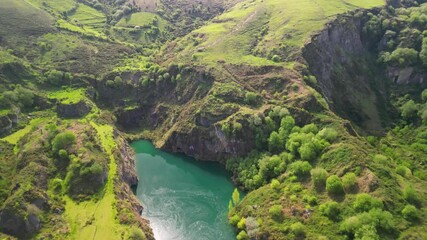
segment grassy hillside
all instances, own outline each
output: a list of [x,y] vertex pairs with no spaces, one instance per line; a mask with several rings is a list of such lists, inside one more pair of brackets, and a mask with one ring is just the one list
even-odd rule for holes
[[316,1],[306,0],[300,1],[288,0],[256,1],[251,0],[242,2],[215,18],[208,24],[196,30],[178,43],[174,49],[178,60],[193,61],[214,64],[218,61],[223,61],[234,64],[265,65],[274,64],[273,60],[277,62],[290,62],[296,60],[300,49],[312,34],[322,29],[325,23],[338,14],[361,8],[369,8],[381,6],[385,4],[383,0],[350,1]]

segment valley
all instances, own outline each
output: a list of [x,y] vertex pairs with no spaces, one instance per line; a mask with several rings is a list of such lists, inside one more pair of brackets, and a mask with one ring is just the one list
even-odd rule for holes
[[[207,1],[179,0],[0,0],[0,239],[200,239],[314,239],[427,239],[426,215],[427,182],[427,2],[411,0],[219,0]],[[161,204],[182,204],[184,209],[162,209]],[[186,215],[192,205],[200,207],[200,214]],[[153,194],[164,188],[170,191],[156,199]],[[185,227],[162,225],[173,220]],[[201,187],[194,193],[187,193],[183,188]],[[163,217],[157,220],[157,209],[165,210]]]

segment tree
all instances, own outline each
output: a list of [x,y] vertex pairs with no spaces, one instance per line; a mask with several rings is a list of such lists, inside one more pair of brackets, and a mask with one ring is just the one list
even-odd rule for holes
[[297,236],[303,236],[305,233],[305,229],[304,225],[300,222],[295,222],[297,223],[293,223],[290,227],[291,231]]
[[280,190],[280,183],[277,179],[273,179],[271,182],[270,186],[273,190],[278,191]]
[[[424,37],[422,41],[422,46],[419,56],[423,64],[423,65],[427,67],[427,37]],[[426,92],[426,95],[427,93],[425,89],[424,92]]]
[[284,162],[279,156],[275,155],[270,157],[265,157],[259,161],[259,174],[264,180],[268,180],[277,176],[284,172],[286,168],[285,162]]
[[356,196],[356,199],[353,204],[354,209],[359,212],[367,212],[375,208],[381,209],[383,208],[383,204],[381,200],[373,197],[370,195],[366,193],[361,193]]
[[247,231],[242,230],[242,232],[241,230],[237,236],[236,235],[236,240],[248,240],[249,238],[246,232]]
[[331,176],[327,178],[326,185],[326,190],[331,194],[340,194],[343,192],[343,188],[341,179],[337,176],[335,175],[331,175]]
[[406,119],[410,119],[416,116],[418,108],[417,107],[417,106],[413,100],[410,100],[404,104],[401,108],[401,116]]
[[252,92],[247,92],[245,95],[245,100],[247,104],[252,105],[256,105],[258,102],[259,97],[256,93]]
[[237,188],[235,188],[232,194],[232,198],[234,206],[237,206],[239,204],[240,200],[240,194]]
[[296,161],[288,166],[291,173],[299,177],[302,177],[309,174],[312,167],[308,162],[304,161]]
[[413,187],[410,185],[404,189],[403,195],[404,199],[408,201],[408,202],[413,204],[417,204],[419,203],[419,199],[417,194]]
[[303,143],[299,149],[298,150],[299,153],[302,160],[312,161],[313,159],[314,161],[317,156],[317,153],[314,145],[313,142],[309,142],[307,143]]
[[389,63],[395,66],[403,67],[408,66],[415,64],[418,60],[418,53],[415,49],[409,48],[397,48],[397,49],[387,56],[384,59],[386,63]]
[[58,153],[59,150],[62,149],[66,149],[75,143],[76,138],[74,134],[72,132],[68,131],[65,132],[61,133],[60,133],[56,135],[52,141],[52,148],[53,152]]
[[419,218],[418,213],[418,211],[416,207],[412,205],[408,204],[409,205],[406,205],[402,211],[402,216],[403,214],[404,218],[410,221],[413,221],[418,219]]
[[315,168],[310,171],[311,177],[312,182],[314,186],[319,188],[324,186],[327,178],[328,176],[328,174],[326,170],[322,168],[318,167],[319,168]]
[[368,224],[370,225],[364,225],[359,228],[355,233],[355,240],[379,240],[380,238],[374,225]]
[[273,205],[273,206],[269,208],[269,213],[273,220],[277,221],[281,221],[283,216],[282,209],[281,205]]
[[270,152],[274,153],[278,153],[284,150],[285,143],[284,145],[284,143],[281,139],[279,135],[276,131],[273,131],[270,135],[269,139],[268,140],[268,147]]
[[322,139],[324,139],[331,143],[337,138],[338,134],[336,130],[332,128],[323,128],[322,130],[318,132],[317,136],[321,138]]
[[339,203],[338,203],[334,201],[329,201],[331,202],[327,202],[319,206],[319,209],[322,214],[332,220],[336,220],[335,221],[339,219],[340,213],[341,211]]
[[357,184],[357,178],[355,174],[356,173],[350,172],[346,174],[342,177],[343,189],[347,192],[351,191],[355,189]]

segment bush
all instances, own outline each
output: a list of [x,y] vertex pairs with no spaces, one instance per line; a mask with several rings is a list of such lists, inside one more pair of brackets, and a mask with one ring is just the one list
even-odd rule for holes
[[356,196],[356,199],[353,204],[354,209],[359,212],[366,212],[371,210],[372,209],[376,208],[381,209],[383,208],[383,204],[381,200],[373,197],[370,195],[366,193],[361,193]]
[[305,233],[305,226],[300,222],[295,222],[297,223],[293,223],[290,227],[291,231],[297,236],[303,236]]
[[247,104],[252,105],[257,105],[259,97],[258,94],[257,94],[253,92],[247,92],[245,95],[245,100]]
[[411,185],[404,189],[403,195],[404,199],[408,201],[408,202],[413,204],[417,204],[419,203],[419,199],[417,194],[416,192]]
[[355,239],[358,240],[379,240],[380,238],[374,225],[364,225],[355,231]]
[[143,231],[140,229],[136,227],[132,227],[132,229],[130,231],[129,238],[127,239],[132,240],[146,240],[146,237]]
[[331,143],[337,139],[338,134],[336,130],[332,128],[323,128],[322,130],[318,132],[317,136],[321,138],[322,139],[324,139]]
[[62,84],[63,76],[64,75],[62,71],[55,70],[51,70],[47,72],[46,71],[45,76],[50,84],[58,86]]
[[271,182],[270,186],[273,190],[278,191],[281,189],[280,184],[280,183],[277,179],[273,179]]
[[386,54],[384,57],[384,61],[391,64],[396,66],[403,67],[415,64],[418,60],[418,53],[415,49],[409,48],[398,48],[395,50],[390,54]]
[[280,62],[280,57],[277,55],[273,55],[271,59],[272,61],[276,62]]
[[303,143],[299,149],[298,148],[298,153],[299,153],[302,160],[310,161],[315,160],[317,156],[316,147],[313,142],[308,142],[310,143]]
[[339,194],[343,193],[343,188],[341,179],[337,176],[335,175],[331,175],[331,176],[327,178],[326,185],[326,190],[331,194]]
[[[422,41],[422,47],[419,55],[421,60],[423,64],[423,65],[427,67],[427,37],[424,37]],[[427,92],[425,89],[424,91],[424,93],[425,91],[427,96]]]
[[410,169],[403,165],[399,165],[400,166],[397,166],[395,171],[397,171],[395,172],[403,177],[406,177],[407,173],[410,173],[411,171]]
[[413,100],[410,100],[407,102],[400,108],[401,112],[401,116],[406,119],[410,119],[415,117],[417,114],[418,109],[417,106]]
[[327,202],[321,205],[320,205],[319,209],[322,214],[332,220],[338,220],[340,216],[340,212],[341,212],[339,203],[338,203],[334,201],[329,201],[331,202]]
[[233,215],[233,216],[229,218],[229,224],[233,226],[237,226],[237,225],[239,222],[240,221],[240,217],[237,215]]
[[241,218],[239,222],[237,224],[237,228],[240,229],[245,229],[246,225],[246,218]]
[[[423,91],[421,95],[422,102],[425,102],[423,103],[427,102],[427,89],[423,90]],[[427,45],[426,47],[426,53],[427,51]]]
[[264,180],[268,180],[277,176],[284,172],[286,170],[286,166],[284,161],[283,161],[279,156],[275,155],[270,157],[265,157],[259,161],[259,174]]
[[273,131],[268,139],[268,147],[270,152],[274,153],[278,153],[284,150],[285,145],[284,143],[277,132],[275,131]]
[[304,126],[301,130],[302,133],[311,133],[315,134],[318,133],[318,127],[313,123],[309,124],[308,124]]
[[60,149],[58,153],[59,159],[62,160],[68,160],[68,154],[66,150],[62,149]]
[[276,221],[282,221],[283,213],[282,214],[282,209],[281,205],[273,205],[273,206],[269,208],[269,213],[272,219]]
[[349,192],[355,189],[357,185],[357,178],[355,173],[351,172],[350,172],[346,174],[345,174],[342,179],[343,187],[346,192]]
[[242,230],[242,232],[241,230],[237,236],[236,235],[236,240],[248,240],[249,238],[246,232],[247,231]]
[[75,135],[71,132],[69,131],[65,131],[67,132],[60,133],[56,135],[52,141],[52,151],[57,154],[60,149],[65,149],[65,150],[73,144],[74,144],[76,139]]
[[326,170],[318,167],[319,168],[315,168],[310,171],[311,177],[312,182],[314,186],[320,188],[320,187],[324,187],[326,180],[328,176],[328,174]]
[[296,161],[288,166],[291,173],[299,177],[301,177],[305,176],[309,174],[312,167],[308,162],[304,161]]
[[402,214],[404,218],[410,221],[413,221],[418,219],[419,218],[418,213],[418,211],[416,207],[408,204],[409,205],[406,205],[402,211]]

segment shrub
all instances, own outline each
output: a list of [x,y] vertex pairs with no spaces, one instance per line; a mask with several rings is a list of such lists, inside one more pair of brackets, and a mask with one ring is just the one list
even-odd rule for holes
[[63,72],[56,70],[51,70],[47,72],[46,71],[45,76],[50,84],[55,85],[57,86],[62,84],[63,76],[64,75]]
[[397,49],[392,52],[392,53],[385,56],[384,58],[385,62],[398,66],[402,67],[412,65],[418,61],[418,53],[415,49],[409,48],[397,48]]
[[302,177],[309,174],[312,167],[308,162],[304,161],[296,161],[288,166],[291,173],[299,177]]
[[271,59],[271,60],[275,62],[279,62],[280,61],[280,57],[277,55],[273,55]]
[[245,99],[246,103],[252,105],[256,105],[258,102],[259,97],[258,94],[257,94],[253,92],[247,92],[245,95]]
[[[427,102],[427,89],[425,89],[421,94],[421,98],[423,102]],[[426,44],[426,53],[427,51],[427,42]],[[427,63],[426,64],[427,66]]]
[[352,172],[348,172],[350,173],[345,174],[342,179],[343,186],[344,190],[348,192],[353,190],[355,189],[357,185],[357,181],[356,174]]
[[320,188],[318,187],[323,187],[325,184],[326,180],[328,176],[328,174],[326,170],[318,167],[319,168],[315,168],[310,171],[311,177],[312,182],[314,186]]
[[331,143],[332,142],[337,139],[338,134],[336,130],[332,128],[323,128],[322,130],[318,132],[317,136],[321,138],[322,139],[324,139]]
[[379,240],[380,238],[374,225],[368,224],[370,225],[364,225],[357,229],[355,233],[355,239],[360,240]]
[[234,206],[237,206],[239,204],[240,200],[240,194],[237,188],[235,188],[232,194],[232,199]]
[[401,112],[401,116],[406,119],[410,119],[416,116],[417,112],[417,106],[413,100],[410,100],[407,102],[400,108]]
[[61,149],[66,149],[75,143],[76,138],[74,134],[72,132],[68,131],[65,132],[61,133],[60,133],[56,135],[52,141],[52,149],[54,153],[59,153],[57,152]]
[[285,162],[284,162],[279,156],[275,155],[270,157],[265,157],[259,161],[259,174],[264,180],[268,180],[277,176],[284,172],[286,168]]
[[277,191],[280,190],[280,183],[277,179],[273,179],[271,182],[270,186],[272,189]]
[[397,171],[395,172],[403,177],[406,177],[407,173],[410,173],[411,172],[410,169],[403,165],[399,165],[400,166],[397,166],[395,171]]
[[297,223],[293,223],[290,227],[291,231],[297,236],[303,236],[305,233],[305,226],[300,222],[295,222]]
[[329,201],[331,202],[327,202],[321,205],[320,205],[319,209],[322,214],[332,220],[338,220],[340,216],[340,212],[341,212],[339,203],[338,203],[334,201]]
[[417,194],[416,192],[411,185],[404,189],[403,195],[404,199],[413,204],[417,204],[419,203],[419,199]]
[[402,214],[404,218],[410,221],[413,221],[418,219],[418,211],[416,207],[408,204],[408,205],[405,206],[402,211]]
[[60,149],[58,153],[59,159],[62,160],[68,160],[68,154],[66,150],[62,149]]
[[242,230],[242,232],[241,230],[237,236],[236,235],[236,240],[248,240],[249,238],[246,232],[247,231]]
[[372,209],[376,208],[381,209],[383,208],[383,204],[381,200],[373,197],[370,195],[366,193],[361,193],[356,196],[356,199],[353,204],[354,209],[359,212],[366,212]]
[[302,160],[310,161],[314,160],[317,157],[316,146],[311,142],[307,143],[303,143],[299,149],[298,148],[298,153],[299,153]]
[[318,133],[318,127],[313,123],[310,124],[306,125],[301,129],[302,134],[303,133],[311,133],[315,134]]
[[283,216],[282,209],[281,205],[273,205],[273,206],[269,208],[269,213],[272,219],[276,221],[281,221]]
[[146,237],[143,231],[140,229],[136,227],[132,227],[132,229],[130,231],[129,238],[127,239],[132,240],[145,240],[146,238]]
[[229,218],[229,224],[233,226],[237,226],[238,222],[240,221],[240,217],[237,215],[233,215],[233,216]]
[[273,131],[268,139],[268,147],[270,152],[274,153],[278,153],[284,150],[285,145],[284,143],[277,132],[275,131]]
[[[427,68],[427,37],[424,37],[422,41],[422,47],[419,55],[421,60],[425,67],[426,66]],[[427,95],[427,91],[425,89],[424,92],[426,92],[426,96]],[[427,100],[427,96],[426,97]],[[425,99],[424,101],[426,101]]]
[[343,192],[343,188],[341,179],[337,176],[335,175],[331,175],[331,176],[327,178],[326,183],[326,190],[331,194],[340,194]]
[[239,222],[237,224],[237,228],[240,229],[245,229],[246,225],[246,218],[241,218]]

